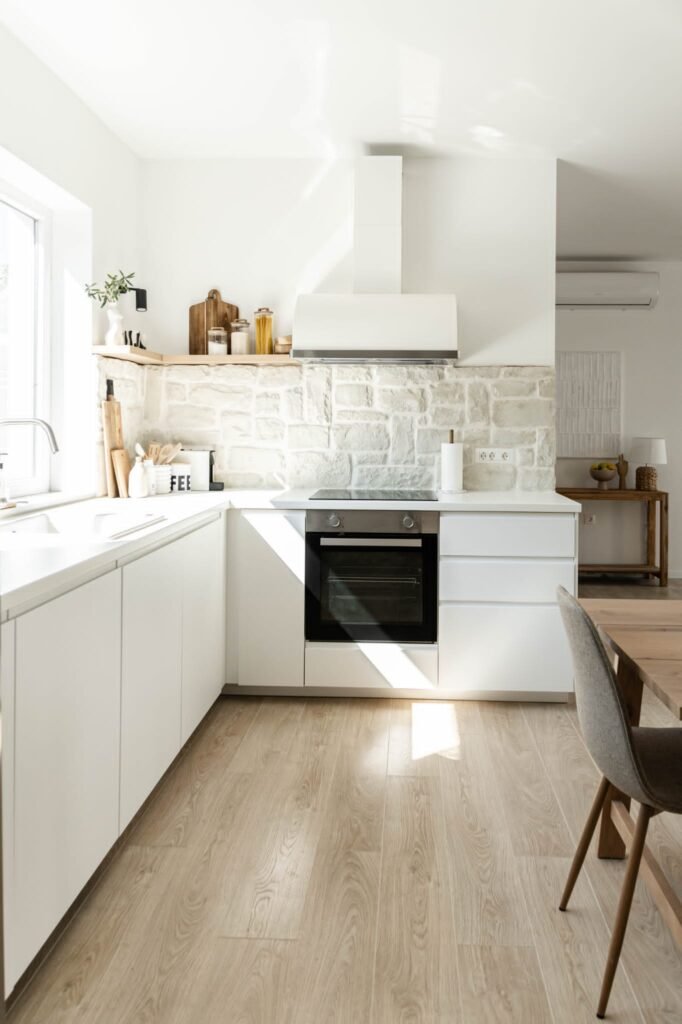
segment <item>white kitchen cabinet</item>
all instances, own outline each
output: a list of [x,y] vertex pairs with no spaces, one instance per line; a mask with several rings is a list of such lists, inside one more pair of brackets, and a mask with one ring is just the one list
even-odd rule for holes
[[184,537],[177,543],[181,553],[183,582],[182,599],[182,683],[181,742],[186,741],[218,697],[225,682],[226,586],[225,542],[226,520],[222,517]]
[[358,689],[425,690],[425,698],[438,684],[438,647],[434,644],[417,644],[371,643],[307,643],[305,650],[305,687],[330,687],[336,689]]
[[[14,884],[13,837],[14,803],[14,727],[15,663],[15,623],[11,621],[0,625],[0,704],[2,719],[2,791],[3,877],[3,902],[4,936],[15,935],[13,914]],[[5,942],[5,996],[9,995],[18,973],[12,961],[15,955],[14,942],[10,946]]]
[[495,693],[514,692],[519,694],[566,693],[573,691],[571,659],[558,608],[555,604],[539,605],[513,604],[441,604],[439,612],[439,688],[464,693]]
[[[15,627],[14,748],[14,787],[13,828],[8,822],[4,837],[13,847],[11,907],[5,939],[8,991],[28,965],[114,843],[118,834],[120,705],[121,576],[117,569],[16,619]],[[3,675],[9,671],[3,649]],[[8,634],[3,626],[3,646]]]
[[554,513],[549,514],[527,513],[464,513],[442,514],[440,521],[440,556],[466,556],[529,558],[574,558],[576,551],[576,526],[574,514]]
[[183,556],[181,543],[170,543],[128,564],[122,569],[123,579],[121,726],[121,776],[120,831],[124,830],[179,751],[181,744],[181,711]]
[[241,686],[300,687],[304,684],[304,596],[305,562],[305,513],[273,510],[241,512],[233,518],[230,548],[230,600],[228,606],[237,644],[237,679]]
[[575,564],[573,559],[531,559],[441,558],[439,569],[439,597],[441,602],[453,601],[535,603],[552,603],[556,601],[556,592],[559,584],[573,593],[575,581]]

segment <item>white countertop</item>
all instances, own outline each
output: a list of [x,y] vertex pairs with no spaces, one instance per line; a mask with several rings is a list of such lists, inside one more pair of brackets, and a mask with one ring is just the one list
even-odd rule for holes
[[[528,491],[470,491],[459,494],[438,493],[438,500],[417,502],[395,501],[360,501],[350,500],[326,501],[310,500],[315,489],[302,489],[274,493],[269,497],[272,507],[290,509],[355,509],[360,510],[383,509],[406,509],[420,511],[455,512],[511,512],[578,513],[581,505],[553,491],[534,492]],[[239,500],[243,501],[244,495],[240,494]]]
[[[0,594],[0,621],[19,614],[74,587],[114,569],[127,560],[215,517],[228,503],[223,492],[209,492],[198,494],[161,496],[139,500],[91,499],[57,507],[47,507],[44,512],[34,507],[28,513],[20,508],[0,515]],[[109,512],[133,520],[142,515],[164,516],[163,520],[118,540],[95,534],[92,525],[94,516],[105,517]],[[60,532],[41,534],[10,533],[8,529],[30,518],[47,515]]]
[[[98,498],[79,501],[58,507],[51,500],[43,513],[37,506],[0,514],[0,621],[20,614],[41,603],[121,565],[146,551],[210,520],[224,509],[404,509],[412,511],[578,513],[580,504],[553,492],[466,492],[459,495],[441,495],[437,501],[406,503],[402,501],[311,501],[312,488],[287,491],[258,491],[228,490],[125,500]],[[106,520],[107,515],[115,515],[133,521],[150,514],[164,518],[124,538],[112,539],[97,533],[93,527],[95,517]],[[4,528],[39,515],[49,516],[58,533],[11,533]]]

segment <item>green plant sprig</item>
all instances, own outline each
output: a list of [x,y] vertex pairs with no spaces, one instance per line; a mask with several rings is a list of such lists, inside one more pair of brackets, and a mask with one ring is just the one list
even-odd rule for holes
[[107,304],[116,302],[121,295],[125,294],[133,289],[132,280],[135,276],[134,272],[126,274],[119,270],[118,274],[109,273],[106,278],[102,287],[94,283],[85,286],[86,293],[91,298],[99,302],[101,308],[105,308]]

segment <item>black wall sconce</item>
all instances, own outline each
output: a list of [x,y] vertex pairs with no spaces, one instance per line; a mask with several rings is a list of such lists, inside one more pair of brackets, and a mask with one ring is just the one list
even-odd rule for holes
[[135,293],[135,305],[136,311],[147,311],[147,290],[143,288],[134,288],[132,289]]

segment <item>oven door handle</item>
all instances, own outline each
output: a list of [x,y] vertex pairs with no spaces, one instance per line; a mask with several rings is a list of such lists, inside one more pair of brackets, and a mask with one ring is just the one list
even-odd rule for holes
[[406,547],[417,548],[422,547],[422,542],[421,538],[353,538],[331,537],[322,537],[320,540],[320,547],[371,547],[376,549],[391,548],[401,548]]

